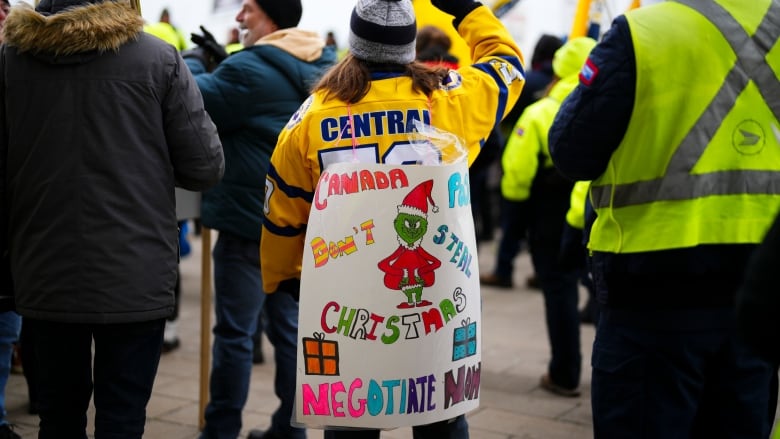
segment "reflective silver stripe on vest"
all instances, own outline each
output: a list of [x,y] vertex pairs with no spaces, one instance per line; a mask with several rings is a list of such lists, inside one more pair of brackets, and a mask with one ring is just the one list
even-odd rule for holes
[[735,104],[737,98],[744,90],[751,79],[755,82],[762,96],[776,118],[780,120],[780,82],[772,69],[766,61],[766,56],[780,36],[780,2],[774,0],[752,38],[725,8],[711,0],[674,0],[699,12],[717,27],[737,55],[735,66],[730,70],[716,95],[674,152],[664,176],[658,179],[610,186],[593,186],[590,191],[595,208],[618,207],[668,200],[685,200],[711,195],[762,194],[780,194],[780,172],[764,171],[723,171],[705,174],[690,175],[691,171],[711,141],[720,125]]

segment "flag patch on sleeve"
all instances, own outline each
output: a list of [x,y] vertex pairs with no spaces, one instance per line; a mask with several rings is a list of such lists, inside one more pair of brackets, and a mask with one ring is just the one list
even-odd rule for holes
[[594,64],[590,58],[588,58],[583,66],[579,75],[579,79],[581,83],[587,86],[591,85],[595,79],[599,71],[598,67]]

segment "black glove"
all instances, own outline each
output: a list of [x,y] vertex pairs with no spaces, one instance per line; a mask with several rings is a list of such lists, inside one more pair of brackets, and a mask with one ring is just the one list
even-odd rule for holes
[[200,35],[193,33],[191,35],[191,41],[199,47],[203,48],[209,57],[211,62],[217,65],[227,58],[228,54],[224,47],[218,43],[211,33],[209,32],[201,25],[200,28],[204,35]]
[[192,58],[199,60],[207,72],[211,72],[217,67],[218,63],[216,63],[212,56],[206,49],[201,46],[198,46],[191,49],[186,50],[181,52],[181,56],[185,59]]
[[481,5],[481,3],[473,0],[431,0],[432,4],[441,11],[454,16],[453,25],[457,28],[462,19],[472,11]]

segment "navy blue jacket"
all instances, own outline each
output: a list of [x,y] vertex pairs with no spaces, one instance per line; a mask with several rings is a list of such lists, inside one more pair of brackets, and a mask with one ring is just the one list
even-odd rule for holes
[[777,294],[778,280],[777,264],[780,259],[780,216],[778,216],[763,241],[754,254],[747,268],[744,282],[737,296],[737,304],[738,328],[744,341],[766,359],[775,363],[780,362],[780,308],[780,295]]
[[[756,245],[703,245],[690,248],[629,254],[593,253],[592,270],[599,300],[608,306],[623,308],[702,308],[731,306],[747,260]],[[566,100],[559,111],[549,133],[550,152],[554,163],[561,173],[573,180],[594,180],[604,172],[613,153],[622,141],[630,119],[635,99],[636,67],[633,45],[629,26],[625,16],[619,16],[601,41],[590,54],[590,62],[597,67],[598,72],[588,86],[582,81]]]

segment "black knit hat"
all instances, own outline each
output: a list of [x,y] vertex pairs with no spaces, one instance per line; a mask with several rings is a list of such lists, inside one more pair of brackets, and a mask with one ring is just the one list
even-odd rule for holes
[[302,6],[300,0],[254,0],[258,5],[273,21],[280,29],[296,27],[300,21],[302,13]]
[[348,40],[351,53],[357,58],[371,62],[384,63],[409,64],[415,59],[416,20],[413,6],[411,0],[358,0],[351,17],[350,32]]

